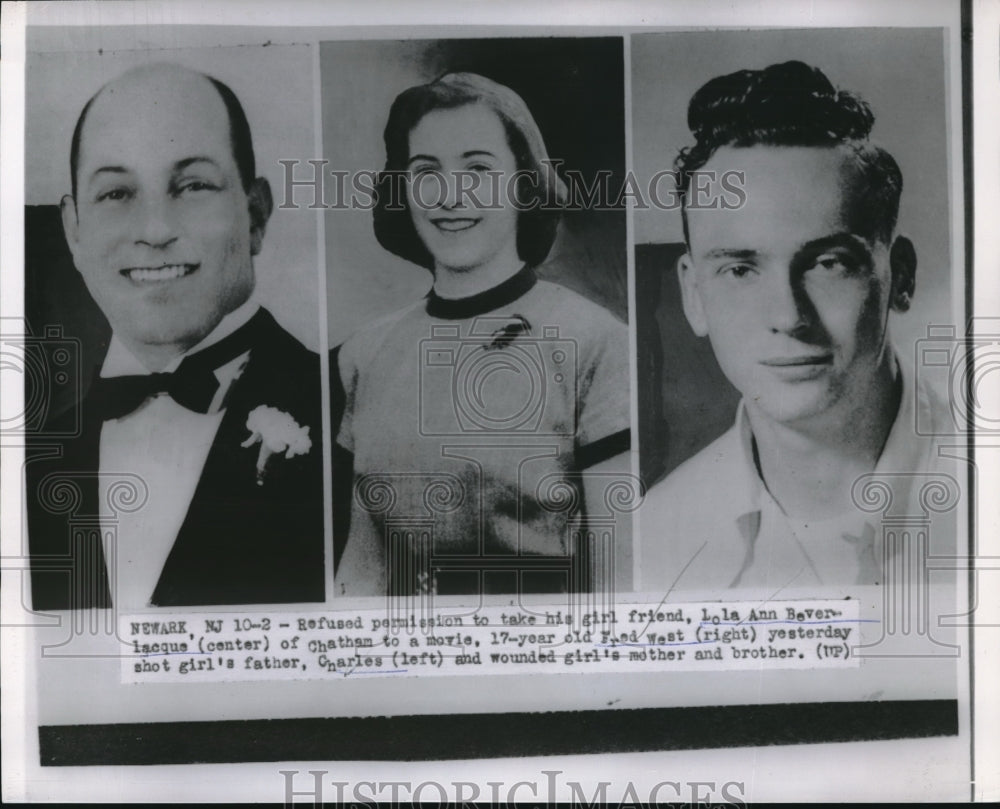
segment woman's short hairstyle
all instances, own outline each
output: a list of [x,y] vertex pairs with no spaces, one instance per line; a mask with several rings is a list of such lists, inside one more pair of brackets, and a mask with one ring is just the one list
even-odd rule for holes
[[386,163],[376,182],[376,195],[373,213],[376,238],[385,249],[428,269],[434,269],[434,259],[421,240],[414,226],[405,190],[410,134],[423,117],[434,110],[453,109],[474,104],[485,105],[496,113],[503,126],[519,172],[516,200],[520,209],[517,224],[517,249],[520,259],[531,266],[543,262],[554,243],[560,210],[567,198],[566,185],[549,162],[542,136],[525,102],[510,88],[474,73],[459,72],[446,74],[432,82],[412,87],[399,94],[392,104],[384,133]]

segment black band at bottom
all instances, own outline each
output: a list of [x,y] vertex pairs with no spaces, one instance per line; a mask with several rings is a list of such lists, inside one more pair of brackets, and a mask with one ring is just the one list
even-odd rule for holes
[[137,765],[291,761],[410,761],[655,751],[882,740],[958,735],[958,700],[942,699],[875,702],[842,702],[571,711],[540,713],[493,713],[386,717],[361,717],[49,726],[39,727],[41,765],[47,766]]

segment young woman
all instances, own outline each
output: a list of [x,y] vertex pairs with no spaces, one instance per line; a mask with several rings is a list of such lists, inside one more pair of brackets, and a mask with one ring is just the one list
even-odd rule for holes
[[[612,471],[626,470],[629,435],[627,328],[606,310],[565,288],[539,279],[535,270],[552,248],[567,188],[548,162],[543,139],[524,101],[510,89],[476,74],[454,73],[402,92],[393,103],[385,130],[386,166],[379,179],[373,229],[382,247],[432,271],[435,284],[426,298],[356,333],[340,350],[339,363],[347,404],[337,442],[354,457],[354,493],[349,536],[336,576],[338,595],[587,590],[593,585],[579,528],[584,515],[611,517],[604,491],[617,492]],[[602,534],[604,544],[627,541],[620,529]]]

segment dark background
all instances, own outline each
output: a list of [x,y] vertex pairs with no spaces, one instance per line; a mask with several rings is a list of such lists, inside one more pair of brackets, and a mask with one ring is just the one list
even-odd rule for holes
[[641,477],[648,487],[707,445],[732,424],[739,396],[720,370],[708,339],[695,337],[683,313],[676,263],[685,250],[683,244],[648,244],[636,246],[636,299],[635,318],[637,334],[638,426]]
[[25,318],[33,336],[39,337],[45,334],[46,327],[57,326],[61,329],[62,340],[70,340],[79,363],[79,372],[71,374],[67,384],[55,384],[55,367],[47,367],[45,380],[46,404],[38,415],[41,421],[36,428],[44,428],[44,422],[75,406],[85,393],[103,361],[111,336],[110,326],[88,291],[80,274],[76,271],[64,236],[59,208],[55,205],[37,205],[25,207]]

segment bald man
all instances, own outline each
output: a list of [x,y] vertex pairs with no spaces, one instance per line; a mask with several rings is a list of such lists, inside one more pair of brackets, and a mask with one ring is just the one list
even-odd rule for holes
[[[134,68],[105,86],[84,106],[71,143],[72,193],[61,202],[62,223],[75,265],[113,329],[108,353],[82,405],[82,433],[63,445],[60,459],[28,464],[29,523],[34,609],[116,608],[120,611],[154,606],[310,602],[325,598],[320,362],[254,301],[254,256],[259,253],[273,202],[267,180],[256,176],[251,133],[239,100],[222,82],[176,65],[158,64]],[[68,514],[55,492],[65,480],[79,493],[75,509]],[[73,530],[89,519],[102,530]],[[123,485],[137,493],[122,500]]]

